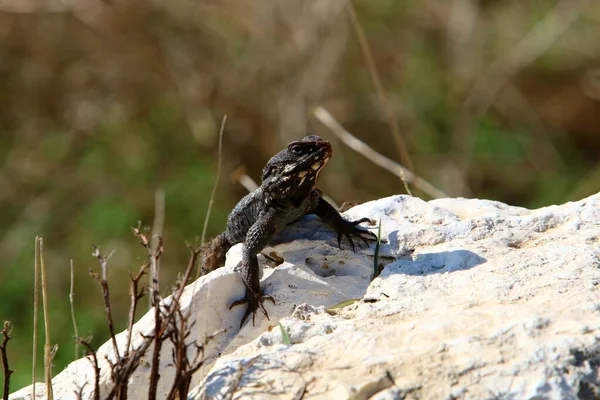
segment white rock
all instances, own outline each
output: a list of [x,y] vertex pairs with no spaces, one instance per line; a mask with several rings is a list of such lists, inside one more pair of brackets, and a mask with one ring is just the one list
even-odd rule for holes
[[[350,218],[367,217],[381,221],[382,237],[379,260],[387,265],[379,277],[369,284],[373,268],[373,247],[360,246],[354,254],[345,241],[338,250],[335,235],[316,218],[308,218],[283,232],[264,253],[274,251],[286,261],[275,269],[265,268],[262,287],[277,300],[277,305],[266,303],[271,320],[258,313],[255,327],[250,323],[237,331],[244,307],[228,311],[228,304],[243,296],[244,288],[233,267],[240,261],[239,245],[229,252],[227,265],[187,287],[183,303],[197,322],[189,340],[202,340],[208,334],[223,330],[206,345],[207,365],[194,376],[191,399],[217,398],[234,393],[236,398],[276,399],[312,398],[321,399],[511,398],[568,399],[600,397],[600,193],[581,201],[530,211],[496,202],[471,199],[440,199],[428,202],[406,196],[395,196],[357,206],[346,213]],[[73,398],[74,382],[88,382],[82,398],[90,398],[93,372],[87,359],[77,360],[53,380],[57,398]],[[129,387],[129,399],[147,398],[148,365],[138,368]],[[168,365],[170,350],[166,345],[161,358],[160,399],[169,391],[174,369]],[[152,333],[154,317],[149,313],[136,324],[136,332]],[[361,302],[331,312],[326,309],[345,300],[362,298]],[[111,385],[104,360],[101,383],[103,395]],[[284,344],[278,322],[287,330],[291,345]],[[99,350],[100,358],[113,353],[109,342]],[[11,395],[10,399],[25,399],[30,387]]]

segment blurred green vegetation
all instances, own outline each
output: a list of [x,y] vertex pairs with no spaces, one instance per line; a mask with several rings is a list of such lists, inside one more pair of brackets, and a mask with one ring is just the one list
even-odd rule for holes
[[[33,249],[36,234],[44,237],[49,276],[52,341],[60,346],[54,362],[56,374],[75,358],[69,307],[69,261],[74,261],[76,310],[80,335],[92,334],[95,347],[108,339],[101,293],[87,269],[99,269],[90,245],[99,245],[104,252],[116,251],[111,260],[111,291],[117,325],[124,329],[128,307],[127,271],[137,269],[145,255],[128,228],[140,222],[153,227],[157,201],[164,192],[164,254],[161,270],[164,293],[184,269],[189,255],[184,242],[198,240],[215,176],[218,127],[223,114],[229,115],[224,140],[223,173],[209,226],[209,237],[223,230],[227,214],[245,191],[235,180],[241,169],[257,181],[265,161],[290,141],[310,131],[332,140],[335,155],[321,177],[320,188],[337,201],[365,201],[405,191],[398,179],[350,151],[310,115],[311,106],[323,105],[351,132],[388,157],[398,160],[398,153],[380,105],[365,60],[343,2],[314,0],[304,1],[120,1],[36,2],[14,0],[2,3],[0,13],[0,253],[3,265],[0,269],[0,318],[12,321],[14,340],[9,344],[13,391],[31,382]],[[591,1],[359,0],[354,3],[390,104],[407,143],[416,172],[450,195],[488,198],[533,208],[573,200],[598,192],[600,185],[600,101],[600,3]],[[530,40],[529,52],[513,54],[524,39]],[[44,378],[40,362],[37,379]],[[533,34],[542,23],[546,30]],[[553,34],[557,39],[543,44]]]

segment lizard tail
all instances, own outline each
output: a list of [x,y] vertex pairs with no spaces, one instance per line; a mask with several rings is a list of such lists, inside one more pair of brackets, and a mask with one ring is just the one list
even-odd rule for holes
[[226,253],[232,246],[226,238],[224,233],[222,233],[213,239],[207,244],[202,256],[201,265],[201,270],[203,276],[214,270],[224,265]]

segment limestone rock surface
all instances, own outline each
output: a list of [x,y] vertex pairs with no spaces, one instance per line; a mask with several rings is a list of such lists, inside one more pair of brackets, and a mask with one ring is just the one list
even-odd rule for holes
[[[427,202],[407,196],[392,196],[352,208],[345,213],[348,218],[368,217],[381,223],[382,239],[378,262],[386,267],[372,283],[374,246],[359,246],[354,254],[346,241],[339,250],[335,236],[318,219],[309,217],[285,230],[263,254],[274,252],[285,261],[274,269],[265,265],[262,283],[265,292],[272,295],[278,304],[265,303],[271,320],[258,313],[255,326],[248,322],[240,331],[238,325],[245,307],[228,311],[228,305],[243,296],[244,286],[234,269],[241,259],[239,245],[229,252],[226,265],[187,287],[182,302],[196,324],[189,339],[201,342],[214,333],[205,348],[206,364],[194,377],[190,399],[250,398],[259,399],[592,399],[600,397],[600,193],[580,201],[533,210],[508,206],[499,202],[471,199],[440,199]],[[76,361],[54,379],[55,398],[74,398],[73,390],[87,381],[83,398],[91,399],[93,371],[87,358]],[[129,399],[146,399],[149,365],[142,365],[130,381]],[[159,398],[169,390],[174,375],[167,345],[162,352]],[[106,394],[111,385],[105,357],[111,357],[115,350],[109,342],[98,351],[102,360],[101,393]],[[135,325],[134,346],[153,329],[153,315],[147,314]],[[30,387],[10,395],[13,400],[30,398]],[[356,298],[352,305],[330,309],[337,304]],[[119,346],[125,346],[125,333],[119,334]],[[281,327],[286,331],[291,344],[285,344]],[[36,391],[44,396],[41,383]]]

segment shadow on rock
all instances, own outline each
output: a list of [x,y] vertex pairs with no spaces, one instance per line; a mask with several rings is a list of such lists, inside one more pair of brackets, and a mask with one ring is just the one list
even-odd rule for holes
[[413,255],[411,259],[401,259],[389,264],[386,268],[387,275],[396,274],[401,274],[417,276],[422,276],[441,273],[452,272],[466,270],[486,262],[486,259],[468,250],[456,250],[450,251]]

